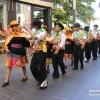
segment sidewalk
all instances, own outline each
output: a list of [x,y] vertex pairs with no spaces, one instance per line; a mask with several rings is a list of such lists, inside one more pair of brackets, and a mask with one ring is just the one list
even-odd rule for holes
[[68,69],[66,75],[62,76],[60,72],[60,78],[55,80],[53,79],[52,78],[52,72],[53,70],[51,65],[51,71],[49,75],[48,74],[48,79],[49,85],[47,89],[43,90],[39,90],[39,86],[38,88],[37,83],[35,80],[32,76],[30,71],[29,64],[27,66],[28,81],[24,83],[22,83],[20,82],[23,77],[23,74],[21,68],[13,69],[12,72],[11,76],[9,82],[10,80],[10,84],[8,87],[2,88],[1,86],[5,79],[5,76],[6,68],[4,64],[5,62],[5,58],[0,55],[0,100],[100,100],[100,96],[89,96],[89,90],[100,90],[100,60],[99,56],[97,61],[92,61],[92,60],[88,63],[85,66],[84,70],[80,70],[80,69],[76,71],[73,71],[71,66],[68,66]]

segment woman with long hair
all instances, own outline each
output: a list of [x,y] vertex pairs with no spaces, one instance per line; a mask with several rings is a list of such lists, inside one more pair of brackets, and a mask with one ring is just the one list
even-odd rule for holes
[[2,51],[2,55],[5,56],[5,41],[7,34],[5,30],[4,31],[4,26],[1,22],[0,25],[0,42],[2,49],[1,47]]

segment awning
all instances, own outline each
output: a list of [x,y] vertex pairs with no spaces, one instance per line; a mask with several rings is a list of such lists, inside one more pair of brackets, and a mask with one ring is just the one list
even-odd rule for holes
[[29,3],[38,5],[48,7],[53,7],[53,3],[48,2],[39,0],[17,0],[19,1]]

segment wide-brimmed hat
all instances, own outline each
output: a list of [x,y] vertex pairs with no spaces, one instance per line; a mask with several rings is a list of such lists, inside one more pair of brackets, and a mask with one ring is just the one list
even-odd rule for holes
[[12,20],[9,25],[11,27],[15,25],[19,25],[19,24],[16,20]]
[[33,26],[40,26],[44,23],[39,20],[35,20],[30,24]]
[[64,26],[60,23],[55,23],[55,25],[59,25],[59,26],[61,29],[62,31],[64,28]]
[[80,27],[82,26],[78,23],[76,23],[74,27]]
[[95,23],[94,27],[98,27],[97,23],[96,25]]
[[67,26],[66,31],[71,31],[71,29],[72,28],[68,27]]

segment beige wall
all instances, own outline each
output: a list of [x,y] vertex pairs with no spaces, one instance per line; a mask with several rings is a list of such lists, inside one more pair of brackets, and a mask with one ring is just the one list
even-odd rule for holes
[[8,18],[7,14],[8,16],[7,9],[7,0],[0,0],[0,17],[1,15],[0,19],[0,23],[4,23],[3,24],[5,27],[6,29],[7,25],[7,16]]
[[53,3],[43,1],[37,0],[18,0],[20,1],[33,4],[44,6],[49,7],[53,7]]

